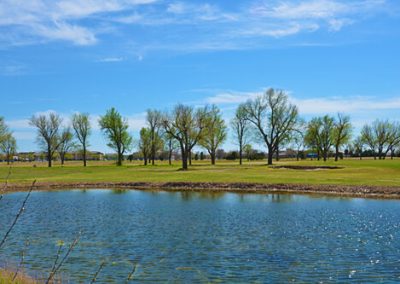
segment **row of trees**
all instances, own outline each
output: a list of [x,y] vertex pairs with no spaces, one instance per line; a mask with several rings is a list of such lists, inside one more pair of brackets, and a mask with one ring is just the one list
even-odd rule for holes
[[[349,116],[339,114],[335,117],[327,115],[313,118],[307,123],[299,117],[298,107],[289,102],[287,94],[283,90],[268,89],[264,94],[239,105],[230,123],[238,148],[239,163],[242,164],[243,153],[251,142],[263,143],[267,149],[267,159],[270,166],[273,162],[274,155],[279,160],[280,149],[294,148],[298,154],[306,148],[315,152],[317,158],[326,161],[333,149],[336,162],[340,155],[340,150],[346,147],[361,156],[366,147],[370,150],[380,159],[385,158],[390,151],[394,154],[395,149],[400,145],[400,126],[399,122],[376,121],[363,127],[360,136],[352,140],[352,127]],[[174,150],[179,150],[182,162],[182,169],[186,170],[191,163],[193,148],[198,147],[205,148],[211,159],[211,163],[215,164],[217,151],[226,140],[228,127],[223,118],[220,109],[214,105],[196,108],[178,103],[170,112],[164,112],[157,110],[147,110],[146,127],[142,128],[137,146],[143,157],[146,166],[149,162],[154,165],[157,153],[167,149],[170,164]],[[88,141],[91,131],[89,115],[77,113],[72,116],[70,126],[62,128],[62,119],[55,112],[47,115],[36,115],[31,118],[30,124],[37,128],[39,145],[46,151],[49,168],[57,151],[63,164],[66,153],[72,148],[79,146],[83,152],[83,162],[86,167],[86,152],[89,145]],[[121,165],[125,154],[134,147],[133,139],[128,130],[128,122],[115,108],[111,108],[98,121],[100,128],[108,140],[108,146],[116,151],[117,159],[117,165]],[[11,134],[1,118],[0,131],[0,141],[11,141],[5,137]]]
[[37,141],[43,150],[44,149],[47,155],[48,166],[51,167],[54,156],[58,151],[61,160],[61,164],[64,164],[65,157],[66,153],[72,149],[77,147],[74,137],[79,141],[83,152],[83,162],[85,167],[87,164],[86,158],[87,148],[89,146],[88,139],[91,132],[91,127],[88,114],[83,114],[77,113],[73,115],[71,119],[73,125],[62,128],[62,119],[57,113],[51,113],[48,115],[34,115],[30,120],[30,125],[35,127],[37,130]]

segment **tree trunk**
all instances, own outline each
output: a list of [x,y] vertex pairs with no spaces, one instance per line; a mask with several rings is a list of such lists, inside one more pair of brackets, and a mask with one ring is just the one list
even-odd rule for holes
[[64,153],[60,153],[61,166],[62,165],[64,165],[65,154]]
[[85,168],[87,166],[86,153],[86,146],[83,146],[83,162]]
[[172,152],[170,149],[168,158],[169,164],[170,165],[172,165]]
[[48,167],[52,167],[52,159],[51,155],[52,157],[50,147],[48,147],[47,157],[48,161]]
[[279,147],[277,144],[276,151],[276,161],[279,161]]
[[192,154],[191,150],[190,150],[187,156],[188,156],[189,162],[190,167],[192,164]]
[[268,165],[272,165],[273,163],[273,151],[272,147],[268,147]]
[[243,153],[242,146],[240,146],[239,149],[239,165],[242,165]]
[[120,151],[118,151],[117,160],[117,166],[122,166],[122,156],[123,156],[121,152],[120,154]]
[[144,166],[147,166],[147,156],[144,156]]
[[210,153],[211,159],[211,165],[215,165],[216,157],[215,151],[214,151]]
[[186,151],[182,151],[182,170],[187,170],[188,168],[188,159],[187,155],[188,157],[187,153],[184,152]]
[[337,163],[338,160],[339,152],[339,148],[337,145],[335,148],[335,160]]

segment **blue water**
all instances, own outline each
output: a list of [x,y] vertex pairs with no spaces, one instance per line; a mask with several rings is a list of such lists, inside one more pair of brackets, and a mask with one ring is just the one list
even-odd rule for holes
[[[45,277],[51,269],[61,239],[68,245],[81,230],[83,235],[63,267],[59,277],[71,283],[88,283],[103,259],[106,263],[98,278],[98,283],[119,283],[125,281],[133,266],[137,262],[133,282],[172,282],[176,283],[209,282],[314,282],[333,283],[338,281],[371,282],[400,282],[400,201],[342,198],[329,198],[300,195],[211,193],[96,190],[74,190],[70,191],[33,192],[23,214],[5,245],[0,251],[0,262],[14,267],[18,264],[27,239],[29,244],[26,250],[25,269],[27,273],[36,277]],[[6,194],[0,202],[0,238],[4,235],[26,193]]]

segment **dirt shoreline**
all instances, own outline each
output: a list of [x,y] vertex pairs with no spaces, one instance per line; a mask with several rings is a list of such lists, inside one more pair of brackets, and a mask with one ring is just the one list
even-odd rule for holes
[[[158,183],[152,182],[76,182],[56,182],[52,183],[48,182],[37,182],[35,186],[34,190],[52,190],[75,189],[126,189],[149,190],[172,191],[197,191],[220,192],[255,193],[281,193],[306,194],[353,197],[372,198],[400,199],[400,187],[356,185],[317,185],[295,184],[271,184],[249,183],[241,183],[187,182],[162,182]],[[9,183],[3,192],[5,193],[9,192],[26,191],[30,189],[31,185],[26,183],[21,184]]]

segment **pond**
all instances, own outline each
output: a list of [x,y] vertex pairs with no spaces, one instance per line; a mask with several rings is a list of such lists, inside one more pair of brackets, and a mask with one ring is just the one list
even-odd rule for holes
[[[136,264],[132,282],[230,282],[318,282],[331,283],[342,281],[369,282],[373,281],[400,282],[400,201],[279,194],[253,194],[119,190],[71,190],[66,191],[41,191],[32,193],[25,210],[0,253],[0,262],[9,266],[17,266],[20,261],[21,251],[25,250],[25,272],[36,277],[45,277],[52,267],[61,240],[67,246],[81,230],[81,239],[61,269],[61,279],[73,283],[88,283],[103,260],[106,264],[98,276],[98,283],[124,282]],[[0,202],[0,233],[2,238],[27,193],[6,194]],[[25,248],[27,239],[30,244]]]

